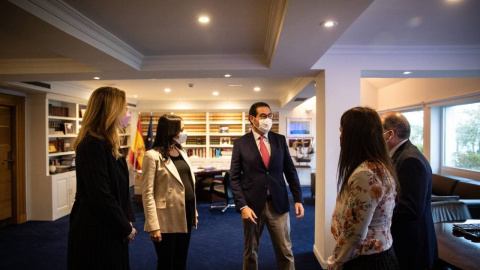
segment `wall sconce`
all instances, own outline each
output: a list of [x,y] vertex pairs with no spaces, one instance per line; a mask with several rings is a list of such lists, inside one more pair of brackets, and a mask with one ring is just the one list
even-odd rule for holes
[[305,112],[308,113],[312,111],[314,109],[312,107],[308,106],[305,107]]

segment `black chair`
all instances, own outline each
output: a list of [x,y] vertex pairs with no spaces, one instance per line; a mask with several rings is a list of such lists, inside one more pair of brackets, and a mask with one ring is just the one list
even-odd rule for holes
[[218,208],[222,208],[221,212],[222,214],[229,208],[235,208],[235,204],[230,203],[231,199],[233,202],[233,193],[232,193],[229,181],[229,174],[230,173],[226,172],[222,180],[222,181],[217,180],[213,180],[210,186],[210,192],[216,195],[217,196],[225,199],[225,203],[221,205],[213,205],[212,204],[211,209]]

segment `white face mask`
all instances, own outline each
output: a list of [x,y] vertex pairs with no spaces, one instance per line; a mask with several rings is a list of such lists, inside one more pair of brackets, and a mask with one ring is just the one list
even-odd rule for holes
[[184,131],[178,135],[178,138],[175,137],[174,139],[177,143],[182,144],[186,142],[187,138],[187,133],[184,129]]
[[273,122],[272,124],[272,119],[268,118],[264,119],[260,119],[259,122],[259,126],[255,126],[255,123],[254,125],[252,120],[252,123],[258,130],[264,134],[266,134],[271,129]]

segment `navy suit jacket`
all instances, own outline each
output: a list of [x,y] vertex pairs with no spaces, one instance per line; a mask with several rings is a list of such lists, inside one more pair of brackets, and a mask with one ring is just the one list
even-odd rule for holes
[[291,158],[287,144],[284,136],[270,131],[267,135],[271,150],[268,170],[264,164],[258,147],[252,132],[246,134],[234,142],[230,172],[230,182],[237,210],[239,211],[243,206],[248,206],[258,215],[262,212],[267,200],[267,187],[269,186],[271,196],[275,207],[278,212],[282,214],[289,211],[289,202],[284,174],[295,202],[299,202],[303,203],[303,197],[296,169]]
[[431,267],[433,263],[438,257],[437,241],[434,227],[431,209],[432,175],[432,171],[428,161],[420,151],[408,140],[398,148],[392,157],[393,162],[396,168],[401,190],[400,196],[397,200],[392,220],[392,225],[391,230],[393,238],[393,246],[400,264],[400,269],[425,269]]

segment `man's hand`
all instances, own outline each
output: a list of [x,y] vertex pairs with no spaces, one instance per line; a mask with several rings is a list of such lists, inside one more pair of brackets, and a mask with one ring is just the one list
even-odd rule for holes
[[297,203],[299,202],[295,203],[295,207],[296,217],[298,219],[302,218],[304,215],[304,209],[302,203]]
[[257,224],[255,220],[257,217],[252,209],[247,206],[241,210],[242,218],[244,220],[248,220],[256,224]]

